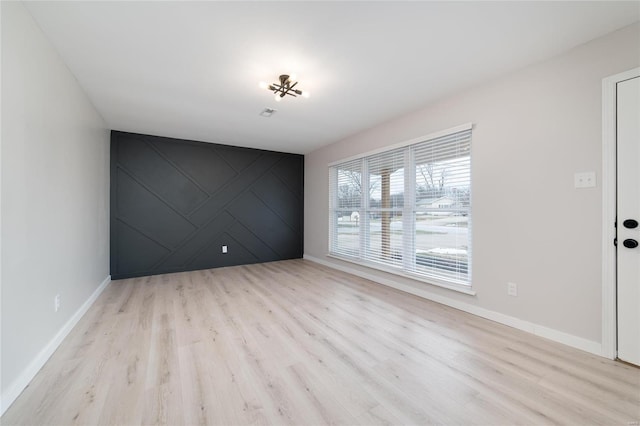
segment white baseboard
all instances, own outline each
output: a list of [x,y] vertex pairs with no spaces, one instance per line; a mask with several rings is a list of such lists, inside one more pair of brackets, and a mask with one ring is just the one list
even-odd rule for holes
[[111,281],[111,276],[107,276],[99,286],[75,313],[64,325],[47,345],[42,349],[21,374],[17,377],[0,397],[0,416],[6,411],[28,385],[35,376],[83,316],[108,285]]
[[377,275],[373,273],[364,272],[347,266],[304,254],[305,259],[342,271],[424,298],[435,302],[461,310],[523,331],[597,355],[602,357],[602,347],[601,343],[586,339],[514,317],[433,293],[397,282]]

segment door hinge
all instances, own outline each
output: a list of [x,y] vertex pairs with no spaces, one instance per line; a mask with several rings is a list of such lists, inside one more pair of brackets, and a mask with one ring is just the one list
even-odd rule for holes
[[613,245],[617,247],[618,242],[617,244],[617,238],[614,238]]

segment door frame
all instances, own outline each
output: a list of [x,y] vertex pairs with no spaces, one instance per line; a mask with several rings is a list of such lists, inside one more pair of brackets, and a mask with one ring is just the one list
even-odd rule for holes
[[617,359],[617,327],[616,288],[616,249],[613,243],[616,233],[615,225],[617,201],[616,194],[617,185],[616,148],[616,107],[617,99],[616,95],[617,83],[640,76],[640,67],[604,78],[602,84],[602,225],[602,341],[601,356],[611,359]]

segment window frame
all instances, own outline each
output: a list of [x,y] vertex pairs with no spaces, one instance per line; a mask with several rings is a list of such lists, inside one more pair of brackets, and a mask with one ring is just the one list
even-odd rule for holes
[[[328,257],[354,263],[403,277],[468,294],[475,295],[472,284],[472,271],[471,267],[472,255],[471,244],[472,238],[471,219],[472,215],[471,166],[471,151],[469,155],[469,207],[463,209],[469,217],[468,239],[469,243],[468,254],[467,279],[463,281],[452,278],[431,275],[427,272],[416,271],[415,225],[417,213],[432,209],[416,206],[416,182],[414,150],[413,146],[462,132],[473,130],[473,123],[468,123],[407,141],[328,163],[329,181],[329,214]],[[409,165],[415,169],[413,173],[404,171],[403,207],[381,208],[369,208],[370,197],[361,192],[361,201],[358,209],[359,217],[359,248],[356,255],[348,255],[336,251],[338,219],[334,218],[337,211],[345,210],[334,207],[337,202],[337,166],[360,162],[359,168],[364,188],[369,189],[369,179],[368,160],[377,155],[388,153],[404,148],[404,166]],[[402,211],[402,242],[403,246],[402,267],[396,267],[367,258],[367,249],[366,245],[369,240],[367,236],[369,212],[382,210]],[[449,211],[459,210],[452,207]]]

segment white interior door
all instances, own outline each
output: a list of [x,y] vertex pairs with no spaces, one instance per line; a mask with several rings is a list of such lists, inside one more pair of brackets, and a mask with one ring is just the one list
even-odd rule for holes
[[640,366],[640,193],[640,76],[617,83],[617,252],[617,344],[618,358]]

